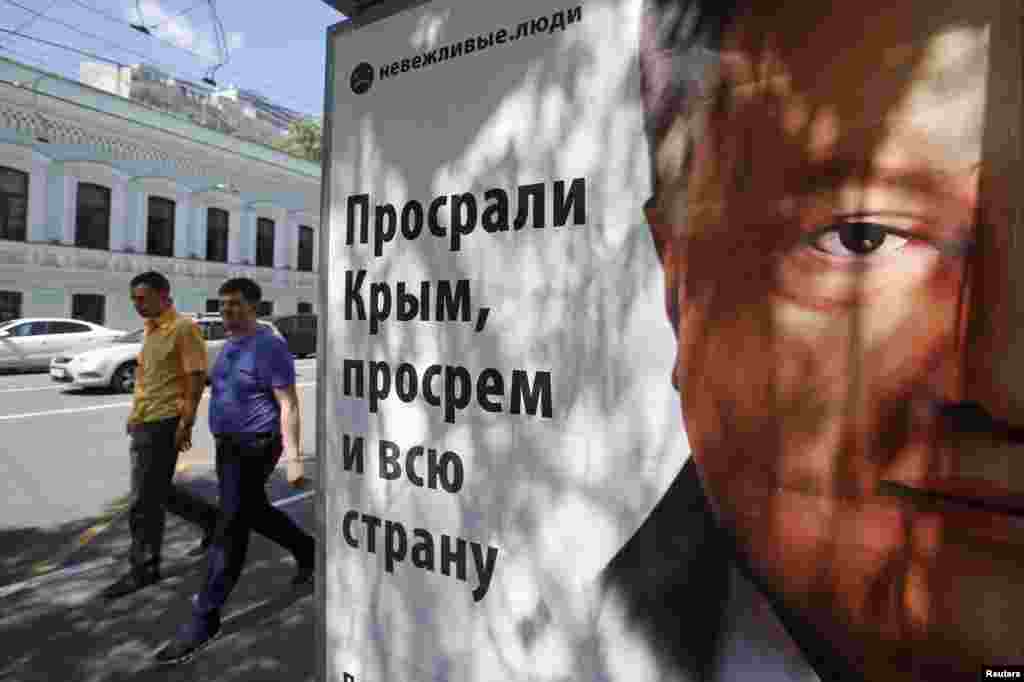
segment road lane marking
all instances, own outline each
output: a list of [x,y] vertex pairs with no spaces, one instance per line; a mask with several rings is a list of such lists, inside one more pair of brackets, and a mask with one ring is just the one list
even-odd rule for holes
[[[131,400],[126,402],[110,403],[86,407],[74,408],[67,408],[55,410],[7,415],[0,415],[0,421],[5,421],[63,414],[72,414],[82,412],[86,412],[123,407],[130,407],[132,404]],[[296,388],[315,386],[317,382],[304,382],[296,384]],[[208,400],[209,394],[204,392],[203,400]]]
[[[67,384],[61,383],[62,384],[31,387],[0,388],[0,394],[22,392],[28,392],[50,390],[61,390],[69,387]],[[297,360],[296,363],[297,368],[306,369],[313,367],[316,361],[306,360]]]
[[27,392],[49,390],[59,390],[66,387],[63,385],[59,385],[55,386],[29,387],[24,387],[5,389],[0,389],[0,394],[4,393]]
[[0,421],[6,421],[20,419],[25,419],[35,417],[77,413],[131,406],[133,402],[120,402],[79,408],[70,408],[37,412],[8,415],[0,415]]
[[[106,557],[63,569],[58,570],[20,582],[7,585],[0,589],[0,600],[24,590],[36,588],[61,578],[67,578],[115,564],[118,560],[112,557]],[[313,496],[316,491],[308,491],[275,501],[271,505],[278,508]]]

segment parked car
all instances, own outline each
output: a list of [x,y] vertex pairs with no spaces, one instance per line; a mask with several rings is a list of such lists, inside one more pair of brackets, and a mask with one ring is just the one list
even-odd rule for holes
[[298,313],[300,314],[282,315],[268,318],[278,329],[280,333],[286,340],[293,355],[302,358],[316,354],[317,342],[317,315],[307,313]]
[[[139,329],[119,338],[107,346],[75,355],[63,354],[53,360],[50,366],[51,377],[54,381],[65,383],[74,388],[100,388],[109,387],[116,391],[131,393],[134,389],[135,369],[138,355],[142,348],[143,330]],[[207,316],[195,319],[206,341],[209,365],[212,366],[226,340],[226,335],[222,320],[218,317]],[[272,324],[261,322],[280,335]]]
[[0,368],[11,369],[45,369],[57,355],[77,353],[106,344],[124,334],[124,330],[117,330],[79,320],[62,318],[22,318],[0,324]]

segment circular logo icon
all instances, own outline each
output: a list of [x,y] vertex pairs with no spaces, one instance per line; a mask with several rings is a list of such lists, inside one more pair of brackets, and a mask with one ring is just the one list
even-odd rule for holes
[[374,70],[371,64],[364,62],[357,65],[353,70],[350,77],[350,86],[353,92],[359,95],[364,94],[371,88],[374,78]]

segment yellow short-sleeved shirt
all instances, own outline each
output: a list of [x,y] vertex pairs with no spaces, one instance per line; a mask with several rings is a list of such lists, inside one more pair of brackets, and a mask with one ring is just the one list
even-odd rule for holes
[[208,371],[206,345],[199,328],[191,319],[182,316],[172,307],[153,320],[146,320],[142,352],[138,354],[133,409],[128,423],[140,423],[181,416],[185,407],[186,393],[185,376],[191,373]]

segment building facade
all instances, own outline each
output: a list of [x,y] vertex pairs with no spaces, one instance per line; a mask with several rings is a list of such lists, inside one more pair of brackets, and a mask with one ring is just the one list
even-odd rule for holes
[[130,278],[148,269],[163,272],[171,280],[176,306],[183,312],[215,311],[218,286],[228,277],[247,276],[258,282],[264,291],[264,314],[315,310],[318,236],[320,223],[320,167],[269,148],[229,136],[137,102],[0,58],[0,319],[34,316],[75,317],[126,330],[141,326],[129,300]]

